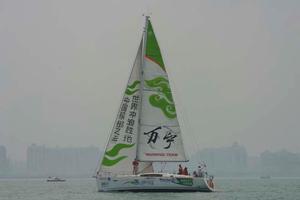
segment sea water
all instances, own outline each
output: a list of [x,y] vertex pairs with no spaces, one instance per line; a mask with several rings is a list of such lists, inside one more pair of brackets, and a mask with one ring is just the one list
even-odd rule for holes
[[94,179],[69,179],[65,182],[48,183],[45,179],[0,179],[0,200],[120,200],[182,200],[252,200],[300,200],[300,178],[273,178],[269,179],[249,178],[219,178],[214,181],[218,191],[211,193],[192,192],[184,193],[144,193],[122,192],[114,192],[110,193],[106,192],[97,192],[96,183]]

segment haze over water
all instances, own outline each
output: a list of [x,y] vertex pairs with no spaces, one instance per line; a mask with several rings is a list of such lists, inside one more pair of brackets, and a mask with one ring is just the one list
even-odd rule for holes
[[[179,121],[182,127],[185,146],[190,155],[200,149],[204,148],[229,146],[235,141],[245,146],[250,155],[256,155],[266,150],[278,151],[282,149],[300,154],[300,126],[300,78],[300,56],[300,34],[299,15],[300,1],[259,0],[245,1],[228,0],[224,1],[200,0],[180,1],[182,0],[146,1],[134,0],[94,1],[54,0],[50,1],[22,0],[0,0],[0,147],[5,146],[9,158],[14,161],[26,161],[26,148],[33,143],[53,147],[57,145],[66,148],[91,146],[104,147],[116,116],[116,112],[141,38],[144,22],[142,15],[148,9],[151,13],[152,23],[161,48],[177,109]],[[177,199],[230,200],[235,199],[250,200],[254,199],[265,200],[291,200],[300,199],[300,179],[224,179],[216,177],[217,193],[97,193],[95,179],[69,179],[64,183],[46,183],[44,179],[0,179],[0,200],[23,200],[82,199],[86,200],[107,199]]]
[[267,180],[253,179],[216,179],[218,191],[213,193],[203,193],[199,192],[187,193],[133,193],[129,192],[115,193],[99,193],[96,189],[95,180],[91,179],[71,179],[63,183],[48,183],[41,179],[30,179],[26,180],[0,180],[0,200],[13,200],[17,199],[28,200],[51,200],[58,199],[87,200],[108,200],[123,199],[140,200],[138,199],[149,200],[154,200],[152,199],[163,200],[175,199],[182,200],[190,199],[205,200],[230,200],[234,199],[239,200],[283,200],[291,200],[300,199],[300,179],[271,179]]
[[0,72],[0,145],[6,145],[9,156],[14,160],[25,160],[26,147],[32,143],[54,146],[105,146],[137,49],[141,37],[144,21],[142,15],[147,8],[151,11],[153,24],[162,52],[170,78],[171,86],[184,136],[184,141],[190,153],[199,148],[227,146],[236,141],[246,146],[252,156],[267,149],[276,151],[283,149],[299,153],[300,107],[299,69],[300,59],[298,54],[300,50],[299,1],[209,1],[140,1],[136,0],[124,1],[33,1],[1,0],[0,5]]

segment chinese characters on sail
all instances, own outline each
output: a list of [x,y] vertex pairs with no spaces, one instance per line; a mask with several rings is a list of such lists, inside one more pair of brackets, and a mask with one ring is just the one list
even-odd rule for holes
[[[148,136],[147,144],[149,144],[151,148],[156,148],[152,145],[155,144],[160,137],[159,138],[159,134],[164,135],[164,137],[162,139],[165,144],[164,149],[168,149],[172,146],[170,145],[175,142],[175,138],[178,136],[169,128],[160,126],[148,132],[143,132],[145,133],[143,134]],[[159,131],[159,130],[163,130],[164,131]]]
[[131,98],[127,96],[125,96],[122,102],[119,112],[117,120],[115,123],[115,126],[113,132],[112,141],[117,142],[118,140],[122,140],[122,142],[125,142],[130,144],[133,143],[133,139],[135,132],[134,132],[136,125],[136,120],[138,112],[139,95],[133,95]]

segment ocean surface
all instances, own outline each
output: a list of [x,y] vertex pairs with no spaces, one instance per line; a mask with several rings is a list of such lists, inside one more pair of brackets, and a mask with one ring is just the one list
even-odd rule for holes
[[300,178],[273,178],[269,179],[239,178],[224,178],[215,180],[216,183],[217,191],[213,193],[202,193],[198,192],[180,193],[138,193],[126,192],[104,193],[97,192],[95,180],[93,179],[69,179],[65,182],[48,183],[43,179],[0,179],[0,200],[82,200],[132,200],[195,200],[276,200],[300,200]]

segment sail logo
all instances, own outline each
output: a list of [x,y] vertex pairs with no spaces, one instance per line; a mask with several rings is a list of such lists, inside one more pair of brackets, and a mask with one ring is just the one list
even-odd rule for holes
[[[152,149],[156,149],[156,146],[162,147],[165,149],[169,149],[174,142],[175,144],[175,137],[176,139],[178,135],[171,129],[165,126],[160,126],[148,132],[144,132],[144,135],[149,137],[147,139],[147,143]],[[162,136],[164,137],[161,137]]]
[[120,151],[123,149],[130,148],[134,146],[136,144],[127,144],[119,143],[112,147],[110,150],[106,151],[102,162],[102,165],[110,167],[111,166],[113,166],[122,160],[128,157],[129,156],[123,156],[125,155],[119,156]]
[[155,94],[150,95],[149,100],[149,101],[151,105],[160,109],[166,117],[172,119],[176,118],[176,111],[175,106],[171,92],[171,91],[168,80],[165,78],[161,76],[160,76],[150,80],[145,80],[147,86],[151,88],[156,90]]
[[131,95],[135,93],[135,92],[139,90],[138,84],[139,86],[140,82],[140,81],[137,80],[135,81],[130,85],[128,85],[125,92],[127,95]]

